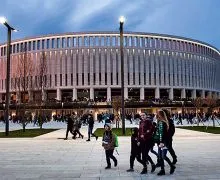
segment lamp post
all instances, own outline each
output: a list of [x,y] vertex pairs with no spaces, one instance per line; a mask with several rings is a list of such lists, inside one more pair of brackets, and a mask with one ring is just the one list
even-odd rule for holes
[[63,102],[61,103],[62,107],[62,122],[64,120],[63,115],[63,105],[64,103]]
[[120,46],[121,62],[121,111],[122,117],[121,115],[122,119],[122,132],[124,136],[125,134],[125,115],[124,94],[124,60],[123,43],[123,26],[125,19],[122,15],[119,19],[120,25],[120,29],[119,27],[120,33]]
[[7,28],[7,33],[8,31],[7,36],[7,66],[6,83],[6,102],[5,107],[6,105],[5,110],[5,124],[6,122],[5,131],[5,135],[8,136],[9,134],[9,99],[10,95],[9,97],[10,91],[9,93],[10,81],[10,62],[11,46],[11,31],[16,31],[15,29],[8,24],[6,19],[4,17],[0,17],[0,23],[6,26]]

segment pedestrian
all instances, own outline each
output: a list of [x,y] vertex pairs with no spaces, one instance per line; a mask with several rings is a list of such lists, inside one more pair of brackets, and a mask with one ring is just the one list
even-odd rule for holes
[[[145,113],[141,113],[140,116],[141,116],[141,120],[139,126],[139,139],[141,148],[142,160],[145,163],[147,163],[148,160],[151,164],[151,172],[154,172],[156,168],[156,167],[153,161],[149,155],[149,152],[152,147],[153,140],[153,136],[155,129],[151,120]],[[147,167],[146,167],[142,170],[141,174],[146,174],[147,172]]]
[[93,132],[94,123],[94,119],[92,115],[93,114],[88,114],[88,139],[85,141],[90,141],[90,137],[95,137],[97,141],[98,137],[99,136],[96,136]]
[[168,148],[167,149],[168,141],[169,141],[168,138],[169,122],[167,118],[166,114],[163,110],[159,110],[157,114],[157,118],[158,122],[157,125],[156,132],[154,135],[154,139],[155,141],[158,145],[158,152],[160,165],[161,169],[159,173],[156,175],[162,176],[160,175],[165,175],[164,162],[164,160],[166,160],[170,166],[170,174],[173,174],[175,170],[176,167],[175,167],[167,156],[167,152]]
[[69,132],[74,135],[73,132],[73,122],[74,124],[72,117],[71,119],[70,115],[67,115],[67,124],[66,137],[64,140],[67,140],[68,138],[68,134]]
[[82,140],[84,136],[81,134],[80,130],[81,126],[81,122],[80,118],[75,115],[75,119],[73,127],[74,131],[73,134],[74,134],[73,139],[77,139],[76,138],[77,133],[79,135],[79,139],[81,136]]
[[111,124],[110,123],[106,123],[104,127],[105,130],[103,134],[102,142],[102,146],[103,146],[105,150],[107,166],[106,165],[105,169],[110,169],[111,167],[110,157],[114,162],[114,166],[116,167],[118,163],[117,159],[116,158],[113,154],[114,152],[116,139],[116,135],[112,132]]
[[134,168],[134,162],[136,158],[138,162],[142,164],[144,169],[146,168],[147,170],[147,167],[146,162],[142,161],[141,156],[141,151],[140,144],[138,136],[138,128],[132,128],[131,143],[131,147],[130,162],[130,169],[127,170],[127,172],[132,172],[134,171],[133,166]]

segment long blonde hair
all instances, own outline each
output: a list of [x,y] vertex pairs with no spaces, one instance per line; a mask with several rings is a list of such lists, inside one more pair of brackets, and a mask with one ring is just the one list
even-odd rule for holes
[[161,108],[158,112],[160,115],[161,116],[164,118],[159,120],[160,121],[164,121],[162,122],[166,123],[167,127],[167,132],[169,129],[169,122],[166,114],[164,110],[162,109]]

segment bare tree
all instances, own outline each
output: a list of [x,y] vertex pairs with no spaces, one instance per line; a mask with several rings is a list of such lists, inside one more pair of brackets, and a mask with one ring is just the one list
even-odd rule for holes
[[26,111],[26,96],[30,87],[31,83],[31,78],[33,74],[33,61],[30,54],[28,53],[26,48],[25,47],[22,49],[22,53],[19,56],[16,66],[16,73],[14,83],[14,88],[16,91],[16,95],[17,95],[19,100],[18,103],[19,103],[18,106],[16,114],[18,118],[18,123],[22,125],[23,129],[24,132],[25,130],[26,125],[32,121],[32,119],[30,116],[30,112]]
[[36,102],[39,107],[40,107],[38,111],[36,111],[36,116],[38,124],[42,130],[43,123],[47,122],[46,121],[46,115],[44,110],[43,107],[45,105],[46,101],[46,97],[45,90],[47,86],[47,68],[47,57],[45,52],[43,51],[41,54],[40,58],[36,65],[36,73],[38,80],[36,84],[36,90],[37,88],[40,93],[39,94],[38,101]]

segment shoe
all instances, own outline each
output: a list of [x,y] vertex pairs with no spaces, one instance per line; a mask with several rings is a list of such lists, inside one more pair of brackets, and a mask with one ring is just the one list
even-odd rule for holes
[[67,140],[67,138],[64,138],[64,140]]
[[111,166],[107,166],[107,167],[104,168],[106,169],[111,169]]
[[76,139],[77,138],[73,136],[72,139]]
[[173,164],[170,169],[170,174],[173,174],[176,168]]
[[139,174],[147,174],[147,168],[145,168],[147,167],[143,168],[142,172]]
[[152,173],[155,171],[156,167],[156,165],[154,164],[152,164],[151,174]]
[[177,157],[175,160],[174,158],[172,164],[176,164],[177,162]]
[[81,137],[83,140],[84,136],[84,135],[82,135]]
[[125,171],[129,172],[134,172],[134,170],[135,169],[131,168]]
[[160,170],[160,172],[156,175],[160,176],[165,175],[165,170]]
[[88,141],[90,141],[90,139],[85,140]]
[[115,168],[116,167],[118,163],[117,159],[114,163]]
[[96,140],[98,140],[98,136],[96,136]]

